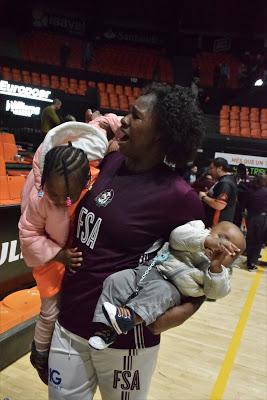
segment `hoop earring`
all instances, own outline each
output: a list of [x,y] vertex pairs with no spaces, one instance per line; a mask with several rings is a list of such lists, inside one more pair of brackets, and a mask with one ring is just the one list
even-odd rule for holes
[[71,201],[70,197],[67,197],[66,202],[66,206],[69,207],[72,205],[72,201]]

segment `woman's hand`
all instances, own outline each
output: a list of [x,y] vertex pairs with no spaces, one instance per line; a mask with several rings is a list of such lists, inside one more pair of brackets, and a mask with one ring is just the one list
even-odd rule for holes
[[68,249],[63,249],[58,253],[54,259],[56,261],[63,263],[68,270],[73,273],[76,271],[72,269],[80,267],[83,260],[82,255],[82,253],[77,251],[79,249],[77,248],[70,248]]
[[201,297],[193,298],[187,298],[183,304],[174,307],[168,310],[153,323],[148,326],[148,328],[154,335],[158,335],[163,332],[169,329],[180,325],[186,321],[190,317],[194,314],[205,300],[205,296]]

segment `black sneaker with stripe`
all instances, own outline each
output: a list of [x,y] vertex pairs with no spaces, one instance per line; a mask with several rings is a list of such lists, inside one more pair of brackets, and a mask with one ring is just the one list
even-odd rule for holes
[[133,329],[134,325],[134,313],[131,309],[122,307],[117,307],[114,305],[108,302],[104,302],[103,307],[102,305],[103,312],[107,320],[117,333],[118,334],[122,334],[122,333],[126,334],[129,330]]

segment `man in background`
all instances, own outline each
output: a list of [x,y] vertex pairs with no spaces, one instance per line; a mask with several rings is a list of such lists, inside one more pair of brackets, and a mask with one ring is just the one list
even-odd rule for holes
[[205,223],[206,227],[211,227],[222,221],[228,221],[233,222],[234,218],[237,199],[237,185],[235,176],[229,171],[230,169],[229,165],[226,159],[220,157],[215,159],[209,164],[208,172],[216,182],[214,186],[207,192],[199,191],[199,197],[204,204],[205,210]]
[[43,135],[45,136],[49,130],[60,124],[61,122],[57,112],[61,107],[62,106],[62,102],[58,99],[54,99],[52,105],[50,105],[44,108],[41,115],[41,130]]

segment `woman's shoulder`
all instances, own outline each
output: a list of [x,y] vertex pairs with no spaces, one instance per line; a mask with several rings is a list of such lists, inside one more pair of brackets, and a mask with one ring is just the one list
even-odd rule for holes
[[100,166],[99,165],[101,171],[103,169],[108,165],[109,169],[110,167],[110,166],[119,164],[124,160],[124,156],[118,151],[114,151],[109,153],[102,159]]

